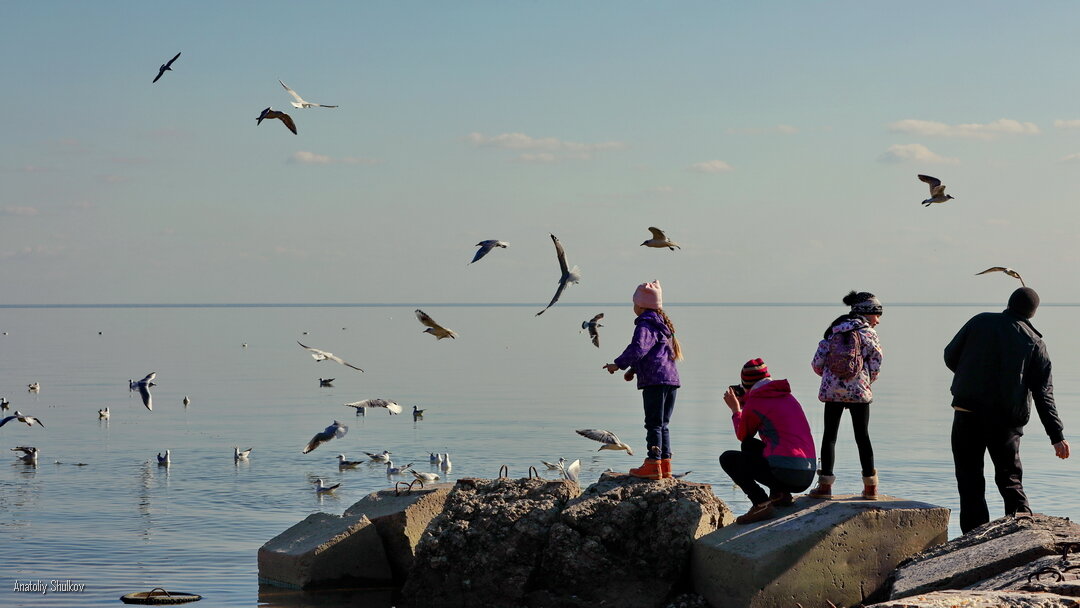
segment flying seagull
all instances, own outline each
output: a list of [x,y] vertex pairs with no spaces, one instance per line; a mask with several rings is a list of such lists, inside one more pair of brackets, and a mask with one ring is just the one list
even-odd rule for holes
[[613,433],[607,430],[593,429],[581,429],[576,431],[579,435],[599,442],[603,444],[598,450],[625,450],[629,455],[633,455],[631,447],[623,442]]
[[148,410],[152,411],[152,396],[148,388],[156,385],[152,381],[156,376],[156,372],[151,372],[142,379],[137,381],[129,381],[129,390],[138,390],[142,399],[143,404]]
[[643,242],[640,246],[644,246],[656,248],[663,248],[665,247],[673,251],[677,248],[682,249],[679,245],[668,238],[661,229],[654,227],[649,227],[648,229],[652,234],[652,238]]
[[415,313],[419,321],[428,328],[424,330],[424,333],[430,333],[439,340],[448,337],[456,340],[457,334],[452,330],[443,327],[436,322],[428,315],[419,309],[415,309]]
[[481,248],[479,249],[470,263],[471,264],[479,260],[489,253],[493,248],[497,247],[504,248],[508,247],[509,243],[504,241],[496,240],[485,240],[480,242],[475,245]]
[[561,471],[564,470],[565,464],[565,458],[560,457],[558,462],[554,463],[542,460],[540,461],[546,466],[547,470],[557,470]]
[[[356,370],[363,372],[364,370],[343,360],[332,353],[304,345],[298,341],[297,342],[300,346],[311,353],[316,362],[331,360]],[[332,382],[333,378],[328,381]]]
[[542,310],[535,315],[538,316],[542,314],[549,308],[557,302],[562,293],[570,283],[578,283],[581,277],[580,270],[576,265],[571,268],[568,268],[563,247],[558,239],[554,234],[550,235],[555,247],[561,272],[557,290],[548,305]]
[[309,108],[313,107],[336,108],[339,106],[335,105],[327,105],[308,102],[304,100],[293,90],[280,80],[278,81],[295,100],[291,105],[296,108]]
[[30,464],[36,464],[38,457],[38,448],[31,446],[18,446],[10,449],[13,451],[20,451],[24,454],[15,456],[20,459],[23,463]]
[[250,454],[253,448],[248,448],[244,450],[240,450],[238,446],[234,446],[234,461],[236,462],[249,460]]
[[167,62],[163,64],[159,67],[159,71],[155,78],[153,79],[152,83],[156,83],[162,76],[166,71],[171,71],[171,66],[175,61],[181,54],[179,51],[174,57]]
[[599,339],[598,328],[603,326],[598,321],[604,317],[604,313],[599,313],[587,321],[583,321],[581,326],[583,330],[587,330],[594,346],[599,347]]
[[1018,272],[1010,268],[998,266],[995,266],[978,273],[974,276],[976,276],[992,272],[1002,272],[1021,281],[1022,286],[1027,287],[1023,279]]
[[0,427],[13,420],[24,423],[32,427],[35,422],[43,428],[45,428],[43,423],[35,417],[25,415],[16,410],[12,415],[0,419]]
[[257,126],[264,119],[280,119],[292,133],[297,134],[297,128],[292,118],[286,113],[274,110],[270,107],[266,107],[257,118]]
[[919,174],[918,179],[929,185],[930,193],[930,198],[923,200],[922,204],[927,207],[935,203],[941,203],[954,198],[953,196],[944,194],[945,187],[938,178],[925,175]]
[[358,410],[369,408],[383,408],[387,409],[390,415],[399,414],[404,410],[400,405],[390,400],[379,398],[375,398],[342,404],[347,407],[352,407]]
[[339,438],[345,436],[348,430],[347,426],[335,420],[332,425],[328,426],[322,432],[315,434],[302,451],[305,454],[311,452],[323,443],[328,441],[336,437]]

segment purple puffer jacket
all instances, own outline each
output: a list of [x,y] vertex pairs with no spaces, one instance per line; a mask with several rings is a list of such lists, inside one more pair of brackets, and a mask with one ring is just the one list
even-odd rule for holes
[[659,385],[681,386],[675,362],[672,358],[671,333],[663,319],[655,311],[647,310],[635,319],[635,330],[631,342],[623,352],[613,363],[621,369],[630,369],[635,372],[637,379],[637,388]]

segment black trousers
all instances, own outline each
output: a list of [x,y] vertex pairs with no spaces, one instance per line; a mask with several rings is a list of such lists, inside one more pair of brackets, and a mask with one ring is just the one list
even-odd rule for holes
[[988,452],[993,463],[995,471],[994,479],[1004,503],[1005,515],[1031,511],[1022,483],[1022,467],[1019,451],[1023,428],[1003,426],[978,413],[955,411],[951,436],[952,451],[960,501],[960,518],[961,530],[965,533],[989,521],[989,512],[985,497],[984,454]]
[[762,504],[769,499],[769,495],[757,483],[763,484],[773,492],[783,492],[798,493],[808,488],[813,481],[815,473],[812,469],[802,470],[775,468],[771,467],[763,454],[764,444],[761,440],[751,437],[743,441],[739,451],[726,451],[719,458],[722,468],[743,491],[754,505]]

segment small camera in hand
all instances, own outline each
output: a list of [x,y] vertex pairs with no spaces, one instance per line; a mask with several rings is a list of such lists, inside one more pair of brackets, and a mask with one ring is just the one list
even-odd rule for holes
[[729,388],[733,391],[736,396],[740,398],[744,396],[746,391],[743,386],[739,385],[730,385]]

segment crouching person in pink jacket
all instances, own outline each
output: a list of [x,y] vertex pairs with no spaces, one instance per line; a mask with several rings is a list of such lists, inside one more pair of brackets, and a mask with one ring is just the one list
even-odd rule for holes
[[[787,506],[793,503],[792,493],[805,491],[814,480],[816,467],[815,444],[802,406],[792,394],[787,380],[772,380],[764,361],[759,358],[746,362],[741,373],[741,385],[729,386],[723,398],[731,412],[736,436],[741,442],[741,449],[724,452],[719,458],[722,468],[745,493],[754,505],[747,513],[736,518],[737,524],[748,524],[775,517],[775,506]],[[768,494],[759,484],[768,487]]]

